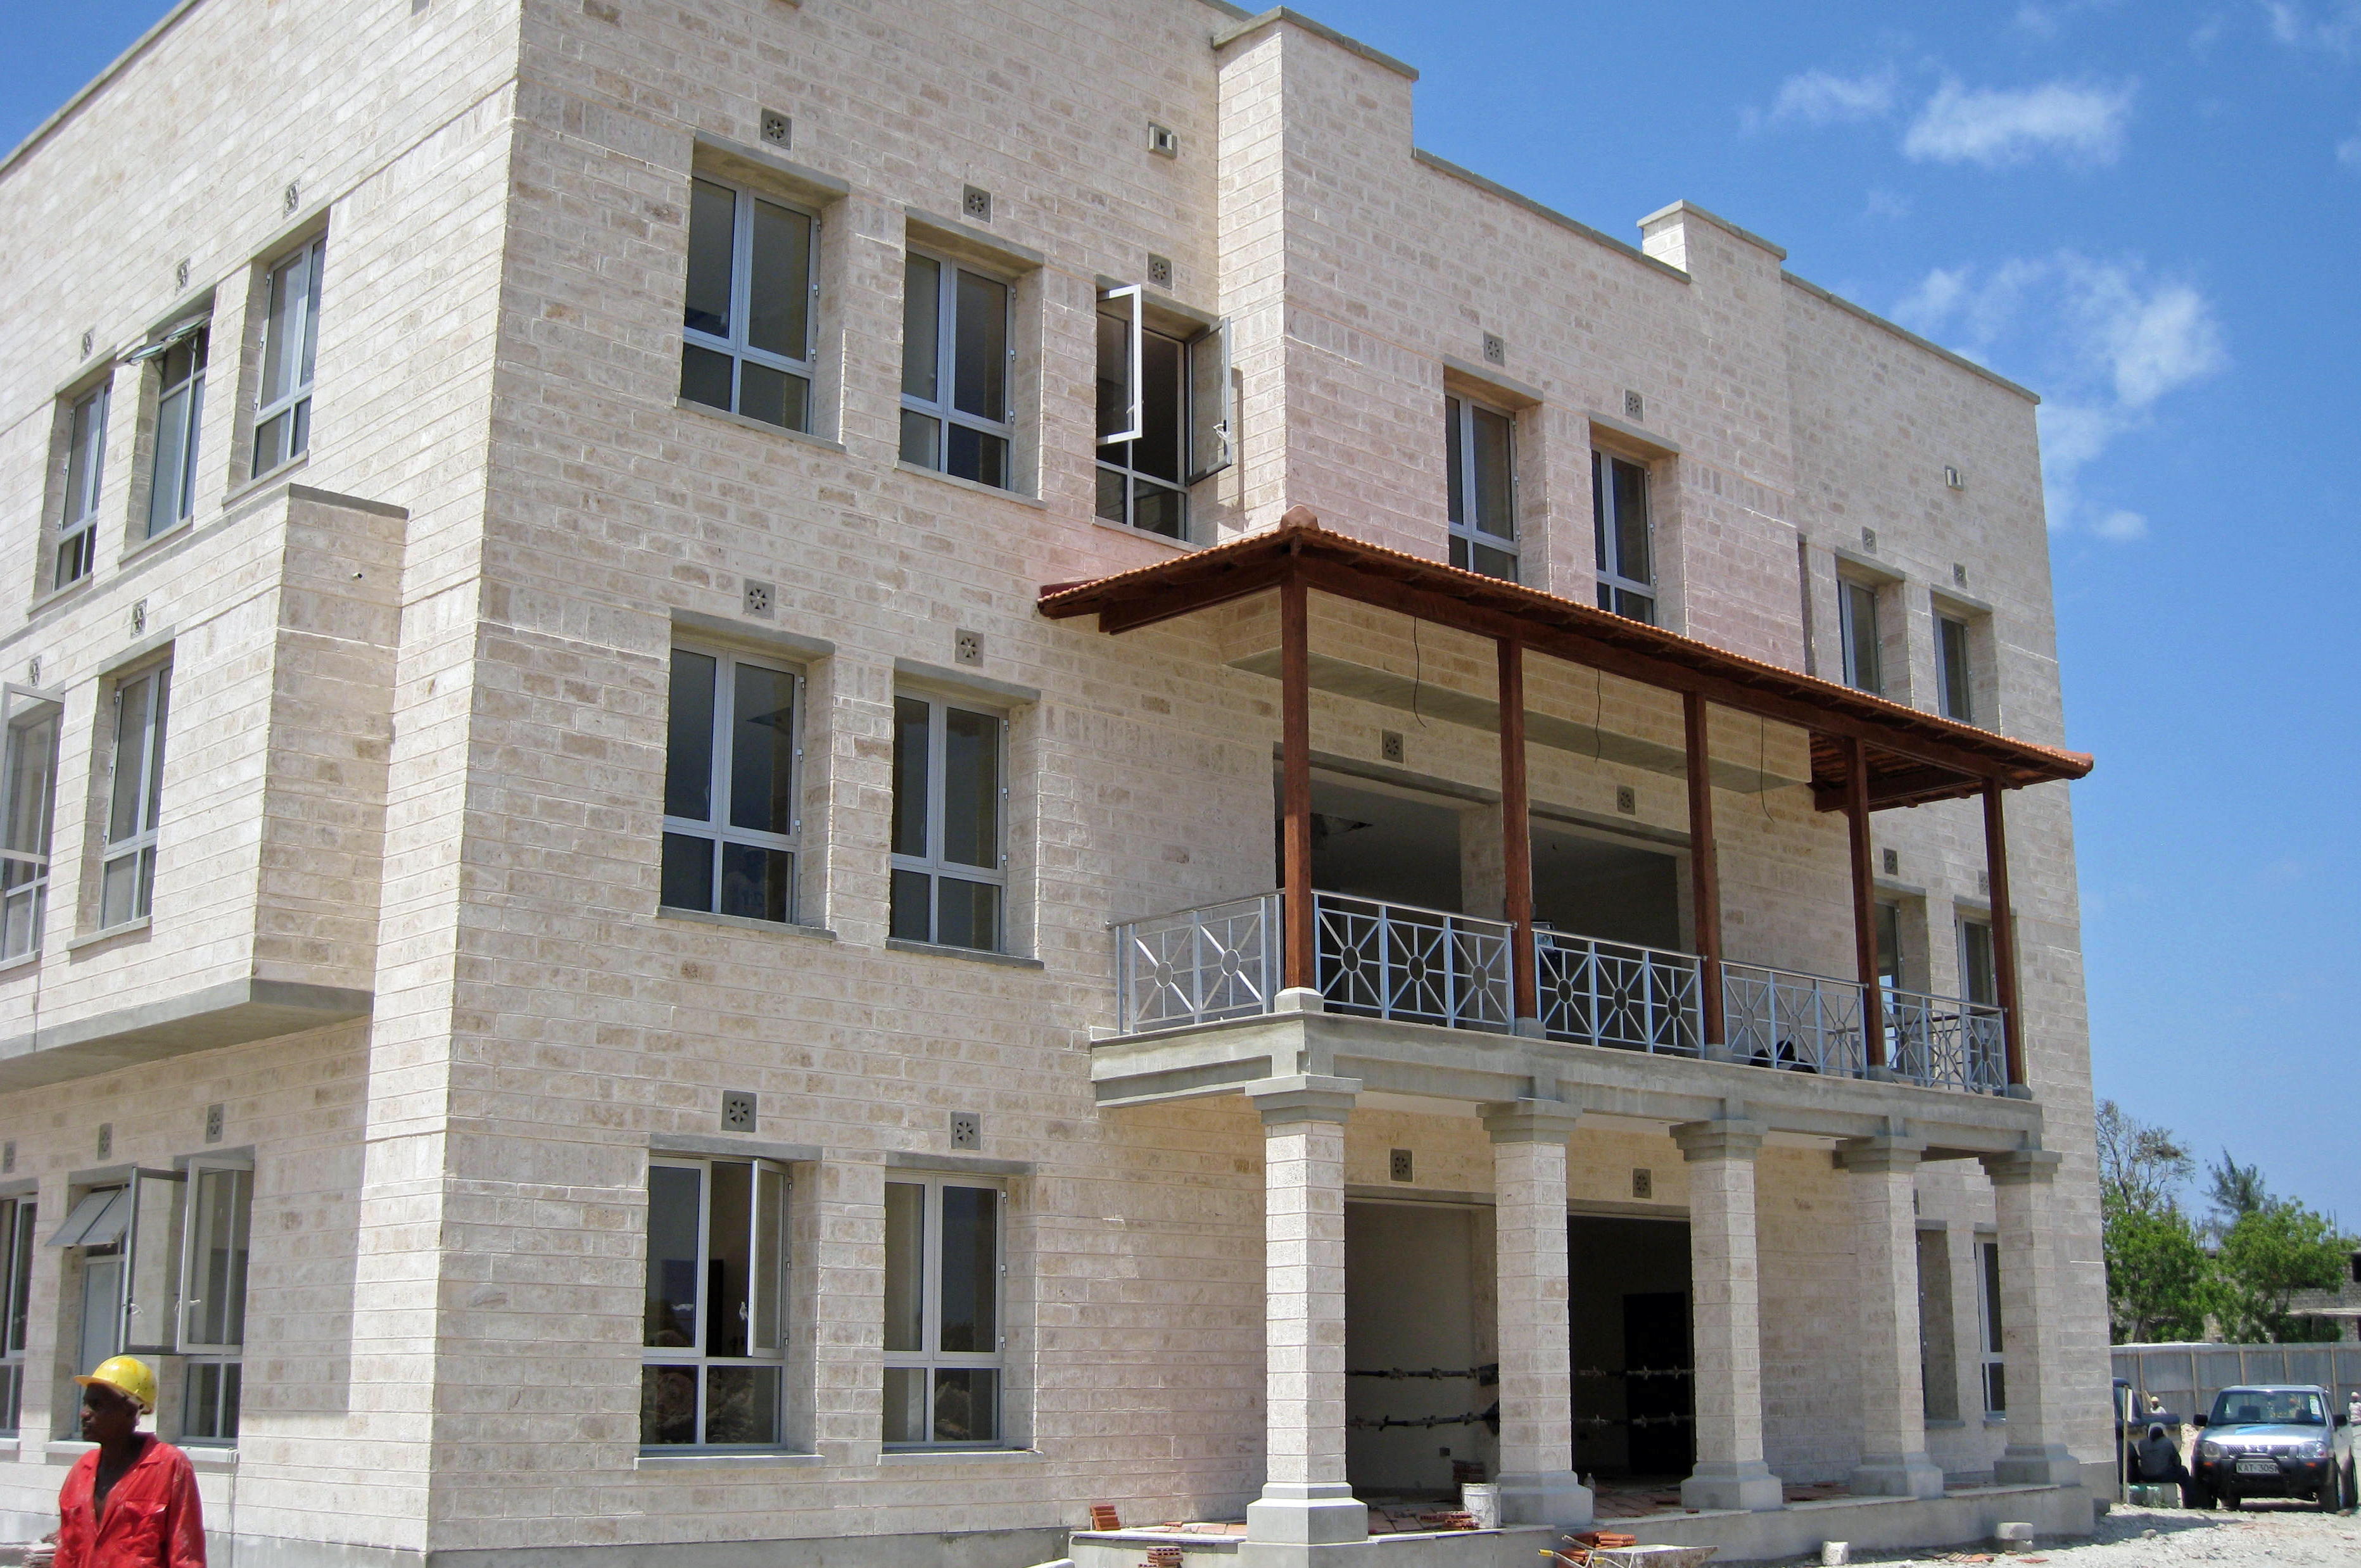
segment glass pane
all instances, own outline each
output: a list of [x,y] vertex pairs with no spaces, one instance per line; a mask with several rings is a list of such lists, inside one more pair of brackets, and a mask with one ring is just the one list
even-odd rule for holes
[[1006,466],[1006,443],[1000,438],[954,423],[948,428],[948,441],[944,471],[955,476],[998,488],[1007,488]]
[[[902,390],[905,395],[929,403],[939,400],[940,263],[912,253],[906,263]],[[906,420],[904,457],[908,458],[909,437]]]
[[660,902],[664,907],[715,913],[715,842],[710,839],[667,832],[663,837]]
[[962,270],[958,273],[954,382],[954,405],[959,411],[996,422],[1006,418],[1005,387],[1008,325],[1008,288],[1000,282]]
[[36,1204],[23,1201],[16,1205],[17,1220],[5,1308],[5,1346],[10,1354],[22,1352],[26,1345],[30,1279],[38,1219]]
[[[302,313],[302,336],[296,378],[297,388],[309,388],[313,381],[317,342],[319,313],[323,283],[324,247],[323,241],[310,247],[305,261],[306,296]],[[302,450],[304,444],[300,422],[295,450]]]
[[1135,525],[1144,531],[1176,539],[1185,537],[1185,503],[1182,492],[1161,488],[1138,480],[1135,485]]
[[1881,982],[1890,988],[1900,989],[1900,911],[1897,906],[1882,903],[1875,905],[1875,927],[1877,970]]
[[794,856],[786,850],[728,842],[721,847],[721,895],[719,914],[782,923],[790,920],[794,875]]
[[730,820],[732,826],[785,835],[794,830],[793,771],[795,742],[795,676],[741,662],[733,666],[733,715]]
[[152,907],[152,894],[156,850],[151,847],[138,850],[137,860],[137,881],[131,918],[148,917]]
[[1946,716],[1960,722],[1973,722],[1969,648],[1969,628],[1965,622],[1938,617],[1939,646],[1943,665],[1943,687]]
[[925,1186],[917,1183],[888,1182],[885,1186],[885,1260],[884,1349],[888,1353],[920,1353],[923,1347],[922,1316],[925,1287],[924,1247]]
[[741,1358],[748,1354],[751,1321],[750,1281],[752,1209],[752,1167],[745,1163],[715,1161],[709,1168],[709,1211],[706,1276],[707,1297],[706,1354]]
[[926,873],[898,869],[892,871],[890,883],[889,936],[898,939],[924,942],[933,941],[931,902],[933,879]]
[[1872,693],[1882,691],[1880,640],[1875,590],[1861,585],[1848,582],[1842,585],[1845,609],[1844,625],[1850,685]]
[[740,413],[786,429],[806,430],[808,422],[808,382],[803,378],[748,359],[741,364]]
[[0,1432],[16,1432],[20,1428],[21,1365],[16,1364],[0,1364]]
[[713,655],[677,650],[673,654],[670,684],[664,813],[669,817],[701,822],[712,820],[712,738],[717,702],[718,661]]
[[148,729],[146,767],[147,782],[146,811],[141,825],[143,829],[153,830],[160,817],[160,792],[163,772],[170,693],[170,671],[159,670],[152,678],[154,690],[152,716]]
[[8,735],[8,772],[4,821],[0,821],[0,844],[16,852],[45,856],[50,851],[51,794],[55,764],[57,721],[53,717],[14,727]]
[[285,417],[285,426],[287,444],[287,458],[291,460],[304,454],[308,448],[308,432],[311,403],[308,397],[293,405]]
[[1464,536],[1455,533],[1449,537],[1448,547],[1449,565],[1455,568],[1465,570],[1469,568],[1469,550],[1467,543]]
[[80,1365],[86,1370],[123,1350],[121,1332],[124,1261],[119,1255],[87,1258],[84,1265],[82,1310],[78,1346]]
[[102,873],[101,928],[121,925],[139,917],[139,853],[128,853],[106,863]]
[[2004,1332],[2000,1269],[2000,1249],[1996,1244],[1979,1244],[1982,1257],[1988,1332],[1988,1349],[1996,1354],[2004,1349]]
[[928,1374],[924,1367],[888,1367],[884,1369],[884,1442],[887,1443],[922,1443],[929,1441],[927,1409]]
[[306,293],[302,258],[299,256],[276,269],[269,278],[258,402],[264,408],[277,401],[292,389],[293,356],[290,348],[301,328],[300,318]]
[[939,906],[935,941],[939,945],[989,951],[1000,950],[999,915],[1001,890],[996,886],[943,877],[935,880]]
[[996,1334],[998,1190],[991,1189],[946,1185],[941,1190],[941,1257],[940,1350],[947,1353],[991,1353],[998,1348]]
[[1447,519],[1451,523],[1465,525],[1466,519],[1465,501],[1465,454],[1463,441],[1463,405],[1457,398],[1446,397],[1446,471]]
[[728,355],[693,345],[684,345],[679,396],[685,400],[727,411],[732,411],[731,382],[733,361]]
[[1479,573],[1510,581],[1518,580],[1518,558],[1515,554],[1477,543],[1472,550],[1472,569]]
[[[1613,567],[1609,541],[1611,518],[1611,500],[1606,482],[1606,460],[1603,454],[1593,452],[1593,492],[1596,565],[1600,572],[1611,572]],[[1610,608],[1602,589],[1601,608]]]
[[649,1347],[695,1349],[699,1281],[698,1234],[703,1178],[698,1168],[659,1165],[650,1167],[646,1288],[643,1343]]
[[252,470],[255,475],[263,474],[288,460],[289,453],[286,444],[293,429],[294,421],[292,413],[281,413],[263,422],[257,427]]
[[895,720],[894,760],[895,806],[890,852],[915,857],[927,856],[928,840],[927,812],[930,705],[917,698],[896,697],[895,709]]
[[218,1419],[222,1365],[217,1363],[193,1363],[188,1365],[181,1423],[182,1437],[217,1438],[216,1423]]
[[755,1168],[756,1196],[753,1232],[752,1348],[754,1354],[779,1352],[784,1343],[785,1316],[784,1299],[787,1249],[785,1230],[787,1185],[785,1172],[774,1167],[759,1164]]
[[135,1213],[131,1237],[126,1343],[130,1349],[168,1352],[177,1348],[173,1314],[181,1293],[181,1224],[187,1183],[180,1179],[141,1175],[133,1185]]
[[1488,410],[1472,410],[1476,491],[1475,527],[1501,540],[1515,538],[1514,525],[1510,421],[1505,416]]
[[932,416],[906,410],[901,414],[901,436],[898,455],[901,461],[924,468],[939,470],[942,463],[938,450],[942,422]]
[[725,338],[730,334],[730,302],[736,194],[732,190],[700,179],[692,184],[684,324],[688,329]]
[[1999,1413],[2007,1410],[2004,1366],[1998,1363],[1991,1363],[1985,1367],[1986,1397],[1986,1407],[1989,1411]]
[[1611,462],[1614,499],[1616,571],[1621,576],[1636,583],[1653,584],[1652,543],[1650,539],[1646,471],[1640,466],[1617,459]]
[[697,1368],[694,1365],[647,1365],[643,1366],[639,1442],[643,1446],[687,1445],[697,1443]]
[[807,215],[758,199],[753,203],[752,249],[748,339],[754,347],[799,362],[808,357],[807,327],[810,296],[812,223]]
[[147,531],[151,537],[167,530],[181,517],[182,471],[192,387],[184,384],[165,394],[159,403],[156,442],[151,470]]
[[1143,335],[1143,435],[1133,446],[1131,461],[1136,470],[1179,484],[1183,478],[1182,383],[1184,351],[1180,341],[1150,332]]
[[[1096,317],[1096,385],[1097,433],[1103,436],[1125,431],[1129,411],[1128,387],[1128,315],[1118,315],[1103,309]],[[1103,447],[1100,455],[1110,461],[1126,461],[1118,449]]]
[[981,1368],[938,1368],[934,1375],[935,1410],[932,1440],[939,1442],[984,1442],[997,1440],[997,1412],[998,1372]]
[[779,1441],[781,1368],[774,1366],[711,1366],[707,1369],[706,1442],[714,1445],[775,1445]]
[[943,846],[940,858],[949,862],[996,869],[999,863],[1000,740],[1003,722],[997,718],[954,707],[944,708],[944,795],[942,814]]
[[240,1169],[203,1169],[195,1177],[191,1224],[189,1298],[185,1310],[185,1336],[192,1344],[224,1346],[241,1344],[248,1255],[251,1173]]
[[71,413],[65,520],[71,523],[90,515],[95,506],[102,480],[107,396],[104,389],[83,398],[75,406]]
[[144,794],[142,774],[149,709],[154,695],[153,677],[143,677],[119,686],[108,833],[109,842],[133,837],[140,830],[140,807]]
[[1991,926],[1981,922],[1971,921],[1962,924],[1962,981],[1966,1001],[1986,1005],[1997,1005],[1996,969]]
[[[1123,470],[1103,466],[1096,469],[1096,516],[1103,521],[1116,523],[1125,522],[1125,493],[1128,482]],[[1118,447],[1102,449],[1110,455],[1122,449]]]
[[1643,623],[1654,624],[1655,601],[1648,596],[1620,589],[1616,591],[1614,607],[1618,613]]

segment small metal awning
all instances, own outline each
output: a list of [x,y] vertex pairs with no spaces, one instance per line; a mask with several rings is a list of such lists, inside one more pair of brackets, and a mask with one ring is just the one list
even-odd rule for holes
[[128,1185],[93,1190],[82,1196],[47,1245],[53,1247],[103,1247],[119,1242],[127,1228],[132,1210]]
[[2022,741],[1745,656],[1554,595],[1386,548],[1323,528],[1308,509],[1298,507],[1275,530],[1093,581],[1046,585],[1037,606],[1050,620],[1096,614],[1102,631],[1121,633],[1295,582],[1319,593],[1395,611],[1487,638],[1513,640],[1531,651],[1806,729],[1812,737],[1812,787],[1821,810],[1844,809],[1852,743],[1861,745],[1871,809],[1981,795],[1990,781],[2005,789],[2083,777],[2094,764],[2088,754]]

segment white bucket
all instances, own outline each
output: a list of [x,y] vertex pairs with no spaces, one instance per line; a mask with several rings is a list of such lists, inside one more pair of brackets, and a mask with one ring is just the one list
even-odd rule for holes
[[1474,1519],[1478,1529],[1494,1530],[1500,1528],[1499,1489],[1496,1483],[1468,1483],[1462,1486],[1462,1507]]

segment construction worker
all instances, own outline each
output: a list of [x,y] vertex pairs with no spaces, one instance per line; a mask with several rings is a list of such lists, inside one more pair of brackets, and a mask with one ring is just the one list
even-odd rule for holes
[[61,1487],[54,1568],[205,1568],[205,1546],[200,1500],[191,1463],[180,1450],[138,1428],[139,1418],[155,1407],[156,1381],[152,1369],[136,1357],[116,1354],[74,1381],[83,1388],[81,1436],[97,1445],[76,1460]]

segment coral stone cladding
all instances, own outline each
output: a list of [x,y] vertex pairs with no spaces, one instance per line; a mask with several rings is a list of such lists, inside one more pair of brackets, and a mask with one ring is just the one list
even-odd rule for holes
[[[1936,610],[1970,623],[1977,724],[2054,746],[2063,731],[2031,397],[1783,272],[1778,248],[1692,206],[1665,208],[1626,246],[1412,148],[1409,70],[1301,18],[1171,0],[800,5],[772,0],[192,0],[1,167],[0,661],[14,713],[60,714],[47,918],[34,954],[0,966],[0,1197],[33,1194],[45,1243],[84,1191],[224,1150],[254,1170],[237,1436],[196,1449],[212,1526],[246,1550],[302,1563],[852,1537],[860,1562],[1034,1563],[1104,1499],[1132,1519],[1239,1517],[1268,1480],[1265,1228],[1266,1147],[1337,1135],[1342,1159],[1292,1160],[1306,1212],[1381,1192],[1466,1208],[1489,1237],[1496,1175],[1560,1165],[1491,1139],[1474,1102],[1339,1089],[1335,1121],[1268,1133],[1242,1094],[1103,1105],[1093,1043],[1117,1029],[1111,925],[1269,890],[1277,614],[1268,594],[1118,638],[1036,615],[1038,588],[1148,565],[1189,546],[1095,521],[1096,296],[1170,258],[1161,320],[1227,321],[1233,461],[1189,491],[1191,543],[1218,543],[1309,505],[1331,530],[1444,559],[1446,390],[1510,415],[1524,581],[1591,603],[1593,453],[1647,464],[1660,621],[1746,656],[1839,679],[1839,576],[1882,595],[1889,696],[1938,708]],[[1920,1447],[1955,1483],[2105,1466],[2107,1378],[2071,823],[2063,784],[2008,797],[2029,1100],[1989,1102],[1991,1130],[2058,1157],[2008,1208],[1961,1145],[1916,1167],[1917,1257],[1944,1259]],[[1667,1116],[1582,1114],[1562,1158],[1575,1210],[1683,1220],[1708,1167],[1718,1218],[1697,1268],[1753,1270],[1716,1343],[1754,1325],[1760,1355],[1700,1408],[1753,1402],[1762,1473],[1802,1484],[1912,1459],[1891,1376],[1863,1393],[1861,1312],[1894,1313],[1896,1238],[1828,1132],[1713,1133],[1746,1167],[1686,1158]],[[779,1442],[727,1453],[642,1449],[651,1157],[737,1152],[787,1172]],[[800,673],[793,925],[659,909],[670,654],[679,639]],[[1493,692],[1485,641],[1314,594],[1313,652],[1412,686],[1407,706],[1349,671],[1312,693],[1314,756],[1461,814],[1465,912],[1499,917],[1499,741],[1442,700]],[[719,175],[818,216],[809,432],[785,432],[679,399],[691,176]],[[889,1446],[888,1187],[939,1177],[999,1190],[999,1438],[981,1450]],[[1844,818],[1815,810],[1803,730],[1713,709],[1724,949],[1730,960],[1846,977],[1855,952]],[[922,691],[1005,719],[1002,939],[988,956],[891,939],[896,695]],[[901,461],[905,253],[914,246],[1010,285],[1008,490]],[[1592,740],[1532,747],[1532,799],[1553,821],[1685,853],[1677,697],[1535,657],[1527,707]],[[1960,923],[1987,919],[1982,816],[1959,800],[1873,819],[1907,989],[1965,995]],[[14,1456],[0,1442],[0,1510],[38,1534],[68,1461],[86,1248],[33,1249]],[[170,665],[150,915],[103,919],[117,689]],[[325,235],[309,450],[285,471],[253,471],[270,268]],[[212,343],[192,521],[148,538],[158,372],[126,354],[200,312]],[[54,588],[62,399],[111,386],[93,572]],[[2009,1215],[2003,1305],[2040,1311],[2038,1434],[1986,1413],[1980,1269]],[[1507,1453],[1479,1421],[1436,1438],[1561,1501],[1581,1493],[1535,1420],[1563,1397],[1519,1389]],[[1502,1306],[1516,1368],[1558,1365],[1527,1324],[1564,1277],[1526,1228]],[[1746,1121],[1738,1067],[1618,1056],[1663,1093],[1719,1096],[1708,1120]],[[1814,1091],[1906,1142],[1939,1091],[1828,1080]],[[1284,1453],[1326,1485],[1337,1413],[1326,1370]],[[164,1431],[192,1431],[183,1356],[164,1354]],[[1356,1288],[1322,1277],[1304,1332]],[[725,1126],[724,1092],[755,1095],[754,1125]]]

